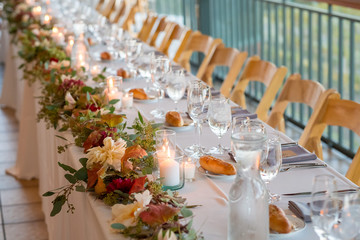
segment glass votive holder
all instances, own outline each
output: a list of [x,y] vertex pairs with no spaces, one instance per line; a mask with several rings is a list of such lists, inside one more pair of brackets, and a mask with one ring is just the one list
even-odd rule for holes
[[125,109],[131,109],[133,105],[133,93],[131,92],[127,92],[123,95],[122,100],[122,108]]
[[114,104],[113,104],[116,110],[120,110],[120,109],[122,105],[123,92],[121,91],[122,83],[122,77],[116,76],[110,76],[106,78],[107,86],[107,90],[106,88],[105,93],[110,104],[112,101],[113,100],[119,100]]
[[173,154],[176,150],[176,132],[173,130],[167,129],[163,129],[155,132],[155,139],[156,143],[155,147],[157,152],[162,153],[172,152]]
[[96,64],[93,64],[90,68],[90,73],[92,77],[96,77],[101,72],[100,65]]
[[185,157],[183,160],[182,165],[183,165],[182,169],[184,170],[184,175],[185,181],[190,182],[194,181],[195,180],[196,164],[193,158],[189,157]]
[[182,162],[184,157],[183,153],[179,151],[174,151],[173,153],[169,151],[168,155],[165,155],[161,152],[156,152],[154,155],[157,165],[158,169],[156,178],[160,178],[160,180],[163,185],[163,190],[177,190],[183,188],[185,182],[184,171]]

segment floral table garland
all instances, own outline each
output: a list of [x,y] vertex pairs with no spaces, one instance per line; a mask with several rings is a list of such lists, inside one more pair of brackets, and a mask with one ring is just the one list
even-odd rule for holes
[[[63,47],[57,44],[51,37],[52,24],[44,24],[33,13],[33,6],[27,4],[22,0],[5,0],[3,15],[7,20],[9,32],[12,36],[12,42],[19,47],[18,55],[25,63],[18,67],[23,70],[24,78],[30,84],[38,81],[42,87],[42,95],[39,100],[41,108],[38,114],[38,121],[42,120],[46,122],[48,128],[52,127],[60,132],[70,130],[75,140],[76,145],[83,148],[87,158],[78,159],[83,167],[77,170],[59,162],[58,165],[67,172],[64,177],[68,180],[69,184],[54,191],[47,191],[43,196],[55,196],[51,216],[58,214],[64,205],[68,208],[67,212],[74,212],[75,206],[67,200],[72,191],[84,192],[92,192],[107,205],[112,206],[112,215],[111,226],[113,230],[131,238],[140,239],[203,239],[202,235],[196,232],[192,227],[193,214],[186,202],[177,192],[163,191],[161,183],[151,175],[155,162],[152,154],[155,149],[154,133],[158,126],[150,122],[145,122],[140,113],[131,126],[127,128],[126,115],[114,114],[116,99],[107,103],[102,95],[102,89],[92,88],[85,84],[85,69],[76,70],[71,67],[70,59]],[[58,147],[59,154],[67,149],[72,143],[58,135],[69,143]],[[102,80],[105,69],[95,78]],[[126,129],[130,129],[134,132],[130,135]]]

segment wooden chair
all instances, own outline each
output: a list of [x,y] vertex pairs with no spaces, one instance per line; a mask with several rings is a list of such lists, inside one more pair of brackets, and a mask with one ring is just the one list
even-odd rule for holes
[[154,14],[153,13],[149,13],[146,19],[143,24],[143,25],[137,36],[141,41],[146,42],[149,38],[151,31],[153,28],[158,17]]
[[203,75],[204,76],[197,76],[209,85],[212,86],[213,84],[212,79],[212,75],[214,71],[217,66],[225,66],[229,67],[228,73],[221,87],[220,91],[225,97],[229,97],[232,89],[236,80],[247,57],[247,52],[239,52],[237,49],[233,48],[218,47],[215,51],[211,57]]
[[[171,58],[173,61],[178,62],[181,53],[184,49],[187,42],[192,32],[191,30],[185,27],[181,27],[179,24],[173,23],[172,28],[166,34],[159,48],[159,50]],[[174,45],[176,45],[176,41],[179,45],[173,57],[170,56],[171,53],[169,52]]]
[[[165,36],[167,32],[171,31],[173,29],[172,25],[174,24],[170,22],[165,18],[167,17],[160,17],[162,18],[158,18],[156,25],[155,23],[155,27],[153,30],[151,34],[151,36],[147,41],[150,46],[159,47],[161,46],[156,46],[157,40],[160,36],[164,37]],[[160,43],[161,45],[161,42]]]
[[136,1],[136,3],[132,5],[131,4],[127,4],[127,9],[125,14],[124,19],[120,24],[123,29],[127,31],[132,35],[133,35],[132,26],[135,22],[135,15],[139,10],[139,6],[138,8],[139,1]]
[[267,124],[274,128],[276,128],[281,131],[285,133],[285,126],[284,113],[289,102],[303,103],[310,107],[314,109],[321,95],[325,92],[325,88],[318,82],[313,81],[309,80],[302,80],[300,74],[292,74],[285,83],[281,92],[276,101],[274,105],[267,121]]
[[200,67],[198,71],[197,76],[203,76],[204,73],[207,66],[209,62],[210,58],[218,46],[222,45],[222,40],[220,39],[213,39],[212,37],[205,35],[201,34],[201,33],[197,31],[192,33],[183,50],[180,55],[179,60],[178,58],[178,63],[184,67],[187,71],[191,72],[190,59],[194,51],[195,52],[200,52],[204,54],[205,56]]
[[265,92],[257,107],[256,111],[258,118],[265,122],[267,121],[268,112],[273,101],[276,95],[282,84],[284,79],[287,72],[287,68],[283,66],[278,68],[272,63],[262,60],[258,56],[254,56],[250,58],[245,67],[236,86],[231,94],[231,100],[240,105],[241,107],[246,108],[245,95],[245,90],[250,80],[251,81],[255,81],[262,82],[266,87]]
[[105,0],[99,0],[99,1],[96,6],[96,11],[100,12],[100,11],[103,7]]
[[98,10],[100,14],[101,14],[107,18],[108,18],[113,8],[115,1],[116,0],[104,0],[104,1],[100,9]]
[[126,9],[126,1],[124,0],[115,0],[112,11],[110,13],[108,18],[111,23],[118,23],[121,17],[125,15]]
[[[299,141],[299,143],[310,151],[315,153],[321,159],[323,159],[321,140],[322,133],[328,125],[335,126],[341,126],[351,130],[360,136],[360,104],[353,101],[340,99],[340,95],[335,89],[329,89],[323,93],[311,116],[309,121]],[[359,148],[345,176],[359,186],[360,183],[360,148]]]

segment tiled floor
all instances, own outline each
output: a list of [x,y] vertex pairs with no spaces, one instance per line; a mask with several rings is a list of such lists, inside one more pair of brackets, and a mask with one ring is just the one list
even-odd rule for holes
[[[38,181],[34,180],[26,181],[22,180],[18,180],[12,176],[6,175],[5,170],[14,165],[16,159],[18,132],[18,125],[16,121],[12,110],[1,107],[0,110],[0,218],[0,222],[1,226],[0,231],[0,240],[41,240],[48,239],[48,235],[46,225],[44,221],[44,216],[41,209],[41,198],[38,194]],[[0,91],[1,91],[3,71],[3,66],[0,66]]]

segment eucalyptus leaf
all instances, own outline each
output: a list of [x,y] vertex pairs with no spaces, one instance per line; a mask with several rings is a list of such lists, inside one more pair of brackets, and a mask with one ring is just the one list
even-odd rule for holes
[[126,228],[123,224],[119,223],[114,223],[112,225],[111,223],[111,227],[114,229],[121,230],[127,229]]
[[67,139],[59,135],[54,135],[57,137],[63,140],[68,141]]
[[65,164],[63,164],[59,162],[58,161],[58,165],[66,171],[71,173],[75,173],[77,171],[75,169]]
[[64,176],[69,182],[73,184],[77,182],[77,178],[70,174],[65,174]]
[[86,168],[86,164],[88,160],[87,158],[80,158],[79,161],[82,165],[82,166]]
[[76,186],[75,190],[79,192],[85,192],[86,190],[84,186],[82,185],[78,185],[80,186]]
[[184,206],[181,210],[181,213],[184,218],[191,217],[193,215],[192,211],[188,209],[185,207]]
[[49,191],[45,193],[42,195],[44,197],[51,196],[55,194],[54,192]]
[[62,207],[65,203],[66,201],[66,197],[63,195],[61,195],[56,198],[55,199],[53,203],[53,208],[50,214],[51,217],[52,215],[52,217],[56,215],[61,211]]
[[110,103],[108,104],[113,105],[119,102],[121,100],[119,99],[112,99],[112,100],[108,102]]
[[86,181],[88,176],[87,175],[87,170],[84,166],[83,168],[79,169],[74,175],[75,178],[79,180]]

